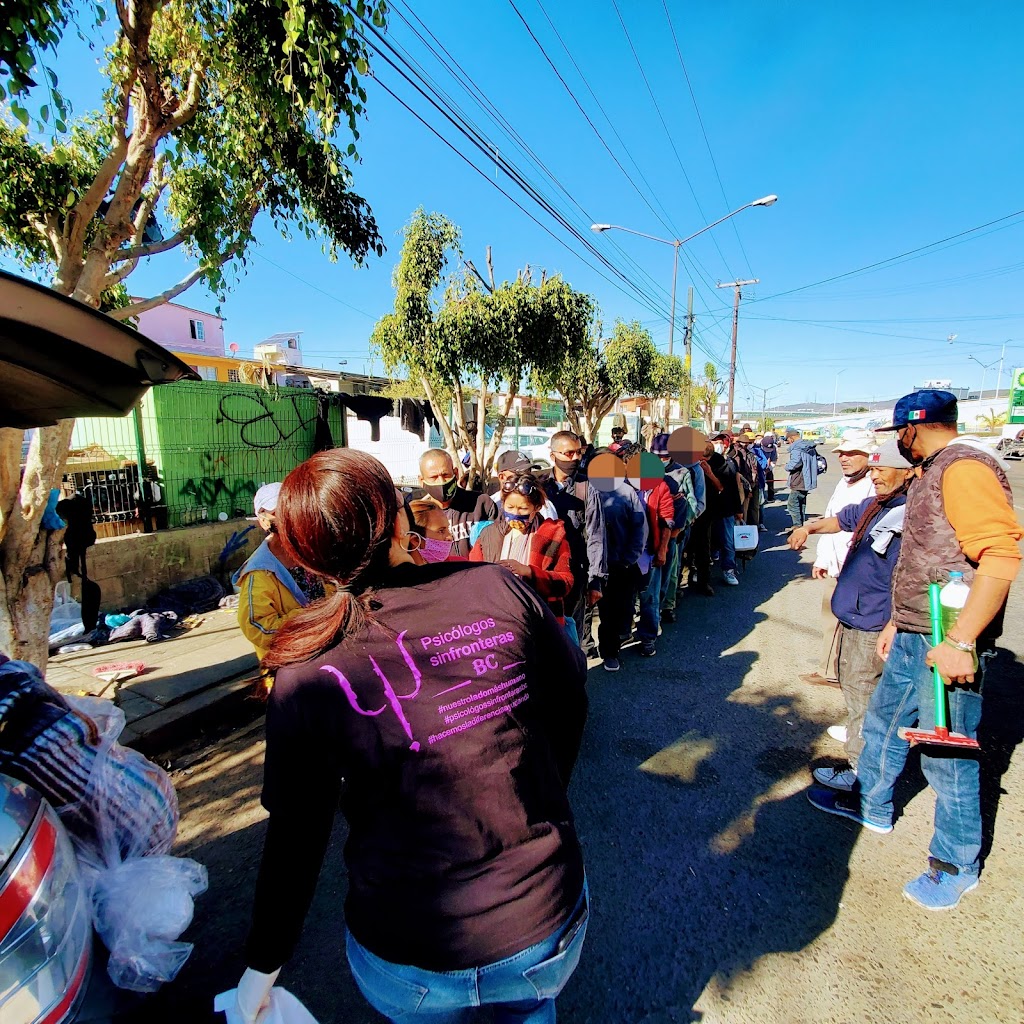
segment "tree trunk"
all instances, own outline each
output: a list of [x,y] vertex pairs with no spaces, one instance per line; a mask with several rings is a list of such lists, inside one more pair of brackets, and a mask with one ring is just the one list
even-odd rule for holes
[[41,524],[51,489],[58,485],[66,461],[74,420],[64,420],[55,426],[36,429],[29,450],[23,475],[20,470],[23,431],[8,428],[0,429],[0,649],[14,658],[32,662],[45,672],[54,585],[63,572],[60,559],[63,531],[45,531]]

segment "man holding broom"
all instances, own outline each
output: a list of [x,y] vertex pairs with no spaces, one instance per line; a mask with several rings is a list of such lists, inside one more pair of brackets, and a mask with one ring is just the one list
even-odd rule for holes
[[[993,653],[1011,583],[1019,568],[1021,556],[1017,543],[1024,534],[1014,515],[1012,493],[1001,467],[987,451],[957,436],[957,402],[950,392],[923,389],[898,400],[892,425],[881,430],[894,431],[901,453],[920,470],[908,493],[902,547],[893,580],[892,620],[879,636],[877,650],[886,665],[866,713],[856,789],[850,793],[812,788],[807,797],[817,809],[849,818],[877,833],[892,832],[893,788],[906,762],[909,744],[899,733],[918,724],[928,730],[935,718],[931,668],[936,665],[945,681],[950,731],[975,740],[981,715],[984,659]],[[952,909],[978,882],[981,829],[978,758],[970,750],[925,743],[922,752],[922,769],[937,798],[928,870],[904,886],[905,897],[933,912]],[[933,581],[945,583],[952,572],[961,572],[972,592],[942,644],[932,647],[928,589]]]

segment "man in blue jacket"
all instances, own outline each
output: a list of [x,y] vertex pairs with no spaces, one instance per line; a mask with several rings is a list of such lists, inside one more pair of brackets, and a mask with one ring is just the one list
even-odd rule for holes
[[814,442],[802,439],[800,431],[790,427],[786,433],[786,440],[789,445],[789,458],[785,467],[789,475],[789,494],[787,509],[795,527],[802,527],[806,519],[806,505],[808,492],[816,488],[818,472],[816,447]]
[[[907,489],[914,471],[893,440],[868,455],[868,468],[875,486],[875,496],[840,510],[836,516],[817,520],[792,530],[788,543],[796,551],[805,545],[810,534],[848,532],[853,534],[848,555],[839,574],[830,606],[840,624],[838,664],[839,683],[848,709],[845,746],[849,768],[818,767],[812,772],[816,781],[834,790],[850,791],[856,783],[856,764],[864,745],[862,730],[868,703],[881,677],[884,665],[876,650],[878,637],[891,618],[891,580],[900,551]],[[830,801],[829,793],[822,793],[818,799]],[[818,806],[812,792],[811,802]]]

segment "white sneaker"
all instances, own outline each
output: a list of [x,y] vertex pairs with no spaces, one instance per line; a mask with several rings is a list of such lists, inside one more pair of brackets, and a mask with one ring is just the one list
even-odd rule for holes
[[836,725],[828,727],[827,732],[828,735],[839,743],[846,743],[848,739],[848,731],[846,725]]
[[813,770],[812,774],[815,781],[829,788],[848,792],[852,790],[857,780],[856,772],[851,768],[818,767]]
[[735,570],[725,570],[723,573],[723,580],[727,585],[734,586],[740,585]]

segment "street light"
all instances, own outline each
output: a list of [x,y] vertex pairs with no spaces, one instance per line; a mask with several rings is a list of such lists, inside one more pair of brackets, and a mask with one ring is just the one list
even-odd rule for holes
[[836,414],[839,377],[845,370],[845,368],[836,372],[835,379],[835,386],[832,418],[835,418]]
[[[1002,357],[988,364],[983,363],[973,355],[968,355],[968,359],[976,362],[983,370],[982,384],[979,399],[984,400],[985,379],[987,375],[987,370],[1001,362]],[[996,398],[998,398],[998,383],[997,381]]]
[[671,240],[655,236],[620,225],[613,224],[595,223],[591,225],[591,230],[598,234],[611,230],[619,230],[665,244],[673,246],[674,255],[669,333],[669,355],[673,354],[674,328],[676,297],[676,286],[679,252],[680,247],[701,234],[720,224],[748,208],[772,206],[778,200],[778,196],[773,194],[757,199],[742,206],[684,238]]
[[781,382],[777,384],[766,388],[750,385],[753,391],[761,392],[762,396],[761,407],[762,416],[761,417],[762,422],[761,425],[763,428],[767,413],[767,395],[772,391],[779,389],[788,385],[788,382]]

